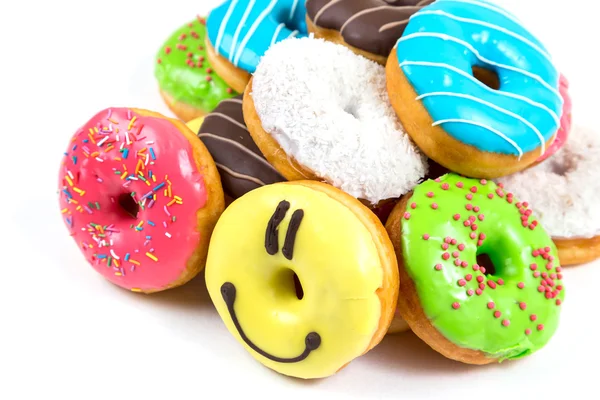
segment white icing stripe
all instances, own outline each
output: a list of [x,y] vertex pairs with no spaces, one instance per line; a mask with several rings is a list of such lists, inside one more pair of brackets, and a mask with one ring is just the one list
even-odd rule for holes
[[446,17],[464,23],[482,26],[504,33],[516,39],[529,46],[544,56],[548,62],[551,62],[551,56],[543,49],[523,36],[497,25],[475,19],[465,18],[451,14],[441,10],[424,10],[413,15],[411,19],[426,15],[437,15]]
[[242,53],[252,36],[266,17],[269,15],[277,3],[278,0],[271,0],[270,4],[268,5],[254,22],[246,34],[239,47],[236,54],[233,63],[237,68],[237,66],[242,55]]
[[406,20],[397,21],[382,25],[379,29],[379,33],[383,32],[386,30],[391,29],[397,26],[399,26],[405,24],[409,22],[409,19],[404,19]]
[[400,64],[400,69],[404,66],[421,66],[439,68],[447,69],[457,73],[464,77],[465,77],[482,88],[492,93],[524,101],[533,106],[544,110],[549,113],[555,122],[557,128],[560,127],[560,118],[555,112],[543,104],[534,101],[524,96],[508,92],[494,90],[481,82],[471,75],[449,64],[441,63],[409,61],[405,61]]
[[225,119],[229,121],[239,127],[247,131],[247,127],[234,119],[224,114],[216,112],[212,112],[214,113],[211,113],[205,117],[205,120],[211,117],[220,117]]
[[452,2],[469,4],[480,7],[485,8],[500,14],[514,22],[519,25],[523,24],[513,15],[509,13],[504,10],[499,8],[492,4],[477,1],[469,0],[437,0],[440,2]]
[[215,53],[220,54],[219,50],[224,33],[227,25],[235,7],[237,4],[238,0],[233,0],[230,4],[230,5],[221,23],[216,41],[214,45]]
[[288,37],[288,38],[292,38],[296,36],[299,32],[298,30],[294,30]]
[[235,52],[236,48],[238,39],[241,31],[244,26],[253,7],[256,1],[257,0],[250,0],[240,21],[234,34],[229,52],[229,61],[233,63],[233,59]]
[[286,24],[282,23],[281,24],[280,23],[276,29],[271,41],[271,47],[276,41],[278,36],[285,25]]
[[276,169],[266,160],[234,140],[209,133],[202,133],[198,135],[199,138],[208,137],[212,138],[216,140],[228,143],[238,148],[249,155],[251,157],[255,159],[266,166],[273,171],[278,173]]
[[288,18],[288,22],[291,21],[296,10],[298,4],[298,0],[294,0],[294,2],[291,8],[290,13]]
[[245,174],[241,174],[232,170],[224,165],[219,163],[215,163],[216,166],[235,178],[251,181],[257,184],[258,185],[265,186],[266,184],[259,179]]
[[[356,13],[346,20],[346,21],[339,30],[340,34],[343,32],[347,25],[356,19],[363,15],[364,15],[381,10],[386,9],[396,9],[399,7],[393,6],[389,6],[385,5],[387,6],[381,6],[362,10]],[[412,8],[417,8],[418,10],[417,6]]]
[[540,141],[541,147],[541,154],[544,154],[545,150],[545,140],[540,131],[532,124],[524,118],[510,111],[491,103],[484,100],[471,95],[451,92],[429,92],[431,93],[426,93],[417,97],[416,100],[421,100],[426,97],[441,96],[457,97],[466,99],[471,100],[476,102],[487,106],[495,110],[504,114],[512,117],[520,121],[525,124],[531,129],[533,130],[538,137]]
[[497,135],[505,140],[513,146],[518,152],[520,158],[523,154],[523,151],[513,140],[509,138],[501,132],[489,126],[475,121],[462,119],[447,119],[443,120],[440,120],[433,123],[432,126],[437,126],[446,123],[463,123],[478,126],[487,130]]
[[336,3],[342,0],[331,0],[329,3],[322,7],[319,11],[315,16],[313,22],[316,26],[318,24],[318,20],[325,11]]
[[484,57],[469,43],[455,37],[440,33],[430,32],[418,32],[416,33],[410,34],[399,39],[398,43],[403,42],[417,38],[428,37],[451,41],[461,45],[467,48],[483,63],[522,74],[535,80],[557,96],[562,106],[563,99],[558,90],[552,87],[539,76],[523,69],[495,62]]

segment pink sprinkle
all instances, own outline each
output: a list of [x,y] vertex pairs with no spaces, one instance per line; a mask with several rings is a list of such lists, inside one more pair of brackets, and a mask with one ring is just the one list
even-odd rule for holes
[[445,260],[448,260],[450,258],[450,254],[447,252],[446,252],[442,254],[442,258]]
[[165,53],[168,54],[170,54],[171,50],[171,48],[167,46],[165,49]]
[[472,267],[474,271],[478,271],[480,267],[479,266],[478,264],[474,264],[473,267]]
[[472,215],[468,218],[473,224],[476,220],[476,217]]
[[477,289],[476,292],[477,295],[480,295],[484,292],[480,289]]
[[531,333],[531,328],[530,330],[529,328],[525,330],[525,334],[528,335],[532,334]]
[[544,325],[543,324],[539,324],[538,326],[537,324],[537,330],[540,331],[544,329]]
[[454,302],[452,305],[452,306],[454,309],[458,309],[460,308],[460,304],[458,302]]
[[417,205],[414,201],[412,204],[411,202],[411,207],[412,209],[416,209]]
[[472,279],[472,274],[467,274],[465,277],[465,278],[467,281],[471,281]]
[[459,252],[455,251],[453,253],[452,251],[452,256],[455,258],[459,257]]
[[432,192],[428,192],[427,195],[427,197],[431,198],[434,197],[434,193]]
[[480,210],[481,209],[477,206],[476,205],[473,209],[474,212],[479,212]]
[[472,232],[470,234],[470,238],[472,239],[476,239],[477,236],[476,233]]
[[482,221],[484,220],[484,216],[483,214],[479,214],[478,217],[479,220]]
[[496,282],[492,281],[493,280],[488,280],[487,285],[488,283],[488,285],[491,289],[495,289],[496,287]]
[[444,190],[448,190],[449,188],[449,184],[447,183],[443,183],[441,186],[442,189]]
[[494,195],[491,193],[490,193],[486,196],[490,199],[493,199]]
[[530,265],[530,269],[533,271],[535,271],[537,268],[537,264],[533,263]]
[[560,306],[562,303],[563,302],[559,299],[557,299],[555,303],[557,306]]
[[[529,206],[528,202],[523,202],[523,207],[527,208]],[[547,251],[549,251],[548,249]]]
[[556,268],[556,272],[559,273],[563,270],[562,269],[560,266]]
[[434,268],[438,271],[442,270],[442,265],[440,264],[436,264]]
[[487,180],[485,179],[481,179],[480,182],[481,185],[485,185],[487,184]]
[[463,251],[465,249],[465,245],[461,243],[461,244],[458,245],[458,249],[459,251]]
[[550,247],[546,247],[545,246],[544,251],[548,253],[549,252],[551,251]]
[[557,274],[557,278],[560,280],[562,280],[562,274],[558,273],[560,274]]
[[465,196],[467,198],[465,199],[471,200],[473,199],[473,195],[470,193]]
[[503,279],[501,278],[499,278],[497,282],[499,286],[500,285],[503,285],[504,283]]
[[517,285],[517,286],[519,289],[523,289],[525,286],[523,282],[519,282]]
[[438,204],[436,203],[432,203],[431,207],[432,209],[436,209],[438,208]]
[[532,256],[535,257],[539,256],[539,252],[538,250],[534,250],[532,253]]
[[506,327],[510,325],[510,321],[506,319],[505,318],[502,322],[502,325]]
[[538,291],[539,292],[543,292],[545,291],[545,287],[541,285],[540,286],[539,285],[537,289]]
[[478,229],[478,225],[476,224],[472,224],[471,229],[473,231],[477,230]]
[[409,220],[411,215],[409,212],[405,212],[404,214],[404,218],[407,220]]
[[449,242],[453,245],[456,245],[457,241],[456,239],[451,239],[451,242]]
[[461,263],[459,259],[455,259],[454,262],[455,266],[460,266]]
[[457,283],[458,283],[458,285],[462,287],[463,286],[465,286],[467,282],[463,279],[459,279]]
[[483,275],[484,274],[486,273],[486,269],[482,266],[480,266],[480,271]]
[[446,243],[444,243],[443,242],[442,247],[443,250],[447,250],[449,247],[450,246]]
[[467,294],[468,296],[472,296],[475,292],[471,289],[469,289],[468,291],[467,289]]
[[430,236],[430,235],[426,233],[426,234],[423,235],[423,239],[425,240],[429,240]]
[[476,186],[472,186],[470,189],[470,190],[472,193],[476,193],[478,189],[477,188]]
[[486,235],[483,233],[481,233],[480,232],[479,237],[481,240],[485,240],[486,239]]
[[461,264],[462,267],[465,268],[468,266],[468,262],[466,261],[462,261]]
[[459,188],[463,188],[464,186],[464,184],[463,183],[459,181],[459,182],[456,183],[456,186]]
[[501,312],[497,310],[498,311],[495,311],[493,315],[494,315],[495,318],[499,318],[501,316]]
[[467,220],[466,221],[465,220],[463,224],[465,227],[469,227],[471,225],[471,221]]
[[476,278],[477,282],[482,283],[484,281],[484,277],[482,276],[477,276]]
[[534,272],[533,276],[536,277],[536,278],[540,276],[540,272],[539,271],[535,271],[537,272]]
[[455,214],[453,217],[454,220],[458,221],[460,218],[460,214]]
[[554,256],[550,256],[548,259],[548,261],[554,261]]
[[452,240],[449,236],[444,239],[445,243],[446,243],[450,244]]
[[491,301],[487,303],[488,310],[489,309],[494,309],[495,307],[495,303]]
[[[548,291],[545,294],[546,299],[551,299],[552,297],[552,293]],[[548,287],[547,289],[549,289]]]
[[525,310],[526,308],[526,304],[525,302],[521,302],[520,301],[519,306],[521,310]]

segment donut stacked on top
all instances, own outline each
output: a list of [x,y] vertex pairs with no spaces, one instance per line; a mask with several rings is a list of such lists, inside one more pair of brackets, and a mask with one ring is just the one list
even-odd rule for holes
[[[161,127],[150,140],[166,159],[177,157],[184,166],[167,165],[162,187],[150,150],[144,150],[138,131],[132,149],[124,138],[136,125],[118,109],[95,117],[88,123],[94,145],[76,142],[86,160],[75,175],[70,152],[66,157],[60,183],[68,226],[85,210],[71,187],[84,178],[113,169],[112,190],[95,190],[117,209],[124,191],[156,226],[151,208],[162,205],[165,215],[184,201],[171,193],[173,182],[205,182],[187,189],[186,206],[176,218],[190,222],[178,231],[186,251],[161,256],[162,268],[147,273],[151,281],[115,278],[134,253],[155,260],[161,247],[147,249],[132,236],[127,239],[138,247],[122,257],[124,239],[113,231],[125,227],[108,221],[100,224],[84,215],[82,229],[97,245],[82,249],[94,267],[113,282],[136,291],[152,292],[173,287],[194,276],[206,263],[206,283],[213,303],[232,335],[260,362],[283,374],[304,378],[328,377],[377,345],[385,334],[411,329],[432,348],[449,358],[474,365],[524,358],[545,346],[556,331],[565,294],[562,265],[586,262],[600,256],[600,219],[592,202],[597,184],[588,170],[596,170],[597,135],[579,126],[571,136],[571,105],[566,78],[557,70],[546,47],[511,13],[485,0],[226,0],[208,15],[182,27],[164,45],[157,56],[156,73],[164,100],[187,126],[161,116],[159,123],[148,121],[146,112],[131,110],[143,125]],[[544,189],[560,182],[560,189],[550,197]],[[144,225],[136,220],[130,224],[136,235]],[[164,220],[163,227],[169,234],[172,221]],[[126,158],[135,153],[135,168]],[[157,134],[172,130],[173,138]]]

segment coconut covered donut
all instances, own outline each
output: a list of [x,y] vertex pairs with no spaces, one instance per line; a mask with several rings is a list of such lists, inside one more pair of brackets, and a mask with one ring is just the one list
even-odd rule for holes
[[530,200],[535,214],[539,216],[540,222],[552,237],[558,248],[561,264],[566,265],[580,264],[600,257],[600,208],[597,203],[597,197],[600,190],[600,163],[600,137],[597,131],[575,126],[566,145],[552,157],[536,166],[516,174],[502,178],[501,182],[518,196]]
[[354,53],[346,47],[319,39],[297,38],[277,43],[267,51],[246,90],[243,103],[245,121],[254,140],[267,159],[288,180],[308,179],[325,181],[353,196],[375,205],[386,199],[397,198],[411,190],[427,173],[426,160],[404,131],[389,102],[386,91],[384,67]]

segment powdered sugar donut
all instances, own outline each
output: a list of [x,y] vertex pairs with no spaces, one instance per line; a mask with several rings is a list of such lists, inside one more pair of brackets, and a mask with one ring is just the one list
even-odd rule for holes
[[399,197],[412,189],[427,172],[426,160],[404,131],[389,102],[385,84],[385,71],[383,67],[354,53],[346,47],[319,39],[299,38],[277,43],[267,51],[246,90],[243,104],[245,121],[254,140],[267,159],[288,180],[312,179],[325,181],[355,197],[366,201],[374,205],[386,199]]
[[600,257],[600,208],[597,204],[597,197],[600,190],[600,163],[600,137],[598,132],[579,126],[575,126],[567,143],[552,157],[536,166],[516,174],[502,178],[501,182],[518,197],[527,199],[531,202],[533,210],[539,218],[540,222],[552,237],[559,251],[559,257],[562,265],[570,265],[584,263]]

